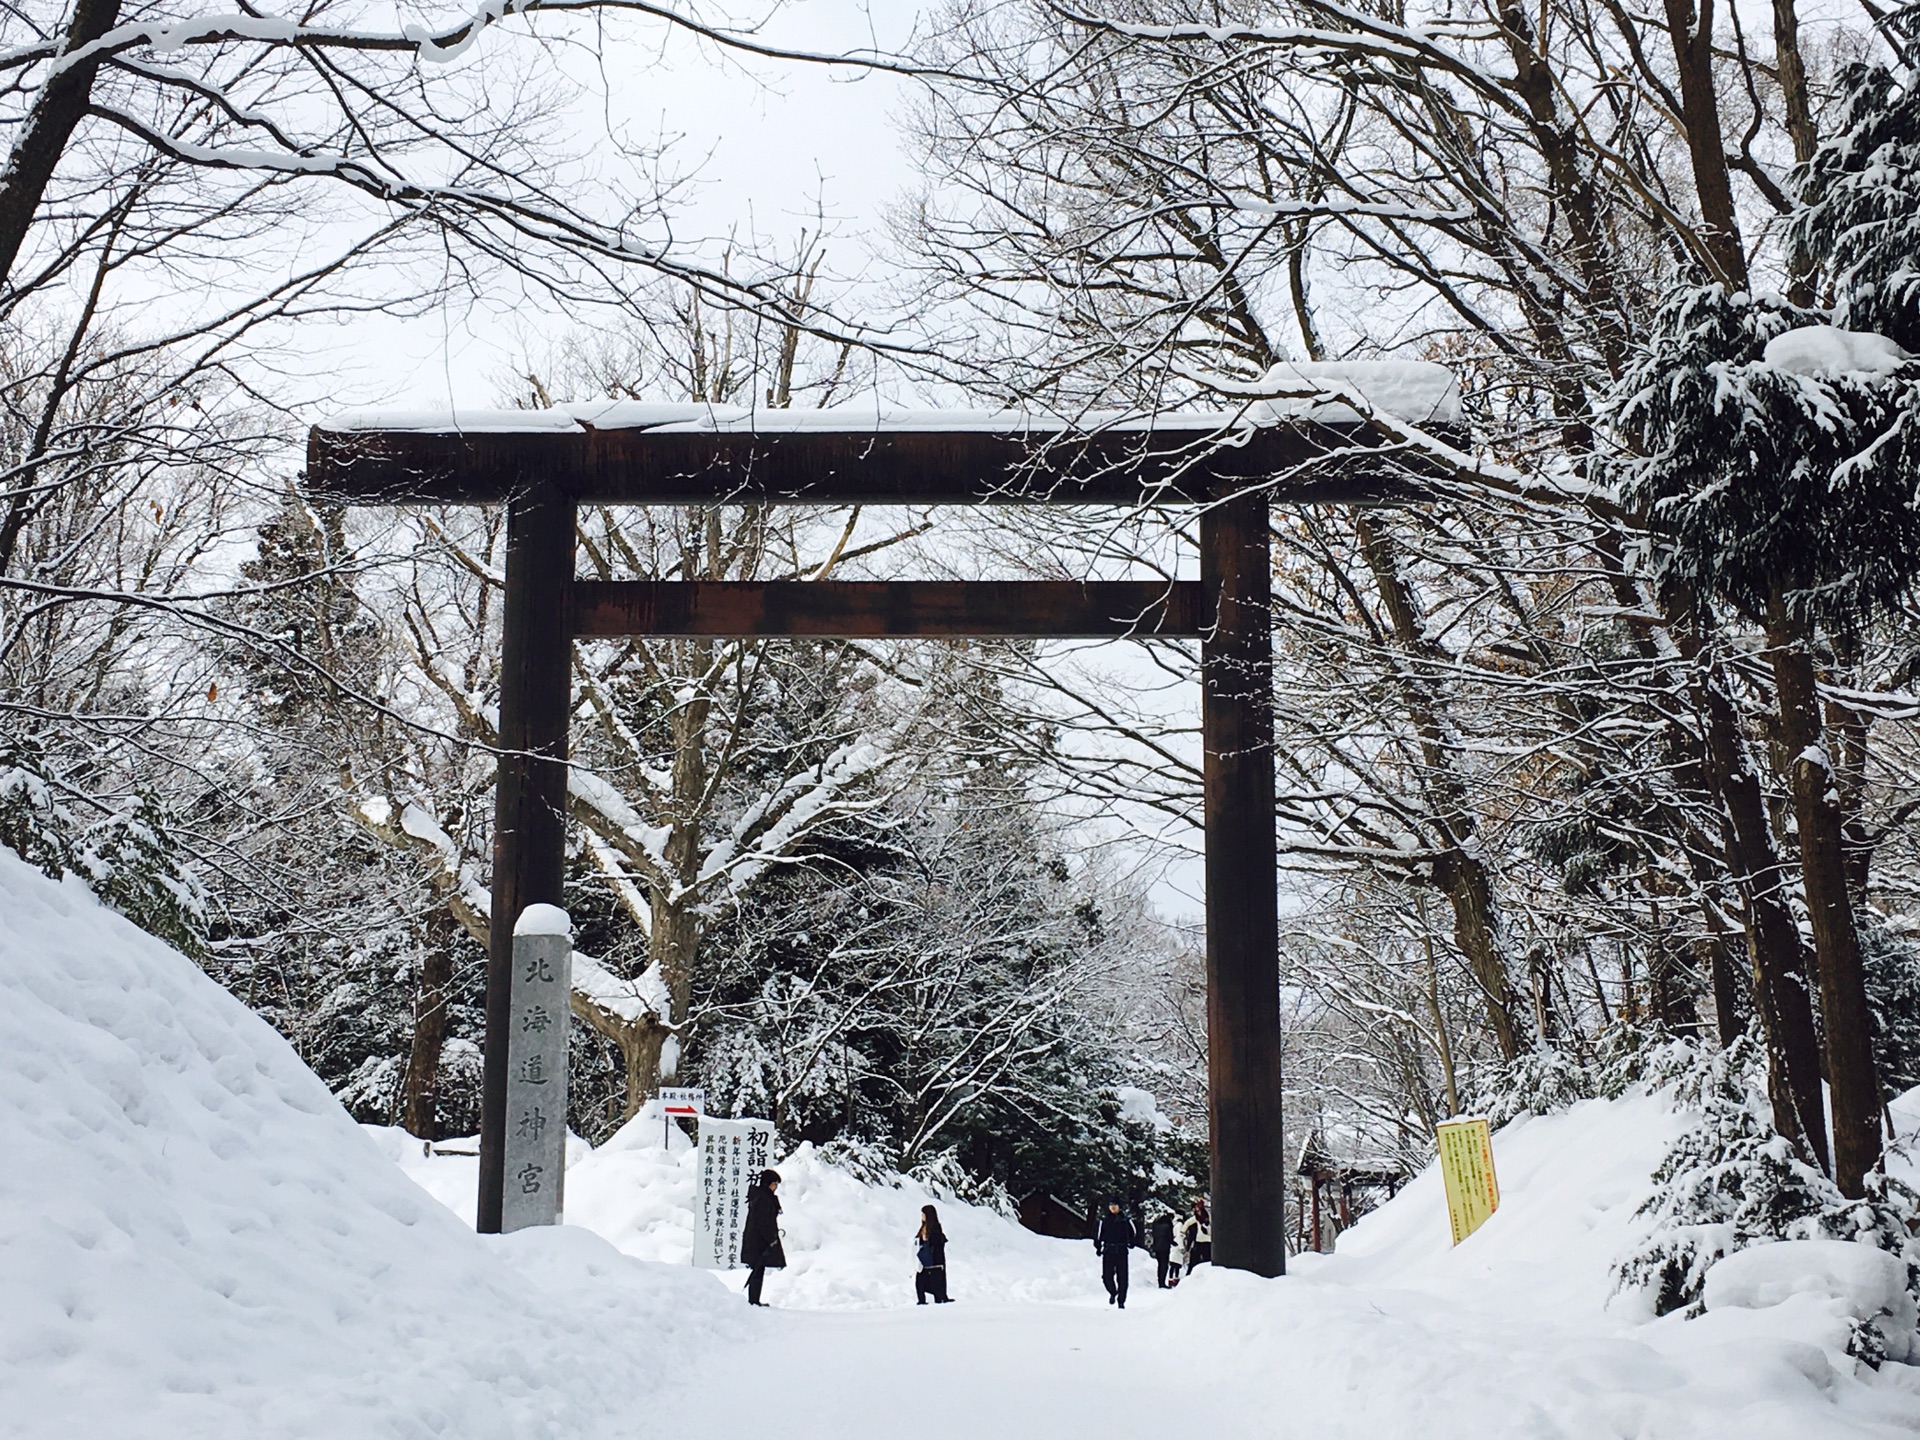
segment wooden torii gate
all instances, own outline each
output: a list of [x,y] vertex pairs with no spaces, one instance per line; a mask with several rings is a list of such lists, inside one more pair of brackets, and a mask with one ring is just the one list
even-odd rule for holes
[[[1188,637],[1202,640],[1206,950],[1214,1263],[1270,1276],[1285,1273],[1286,1160],[1282,1123],[1271,692],[1269,502],[1376,503],[1408,494],[1403,476],[1342,423],[1249,424],[1241,414],[1185,413],[1130,420],[1094,416],[1077,428],[1041,425],[1024,416],[940,411],[853,426],[829,412],[734,415],[693,407],[606,405],[445,417],[359,416],[310,432],[307,486],[316,497],[353,504],[507,504],[508,513],[498,767],[477,1228],[497,1232],[502,1217],[513,922],[528,904],[562,904],[572,640],[597,637],[1066,638]],[[604,582],[574,576],[577,505],[1198,505],[1201,578],[1197,581]]]

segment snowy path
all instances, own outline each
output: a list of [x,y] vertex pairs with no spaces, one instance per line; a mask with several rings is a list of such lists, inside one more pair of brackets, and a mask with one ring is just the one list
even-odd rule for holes
[[1253,1434],[1246,1395],[1200,1388],[1164,1349],[1164,1327],[1152,1323],[1160,1294],[1136,1296],[1126,1314],[1095,1304],[986,1304],[843,1313],[770,1310],[757,1316],[751,1343],[710,1357],[683,1376],[685,1388],[662,1399],[654,1412],[665,1434],[754,1434],[768,1424],[786,1440],[908,1435],[929,1440],[1034,1435],[1073,1440],[1083,1436]]
[[[768,1278],[771,1310],[751,1314],[745,1332],[675,1373],[656,1403],[667,1433],[756,1433],[863,1440],[915,1437],[1305,1437],[1332,1440],[1874,1440],[1920,1436],[1920,1368],[1893,1365],[1877,1376],[1844,1359],[1845,1322],[1824,1298],[1650,1321],[1630,1303],[1613,1304],[1607,1263],[1624,1245],[1645,1179],[1683,1118],[1642,1096],[1510,1126],[1500,1136],[1504,1206],[1477,1236],[1458,1248],[1449,1245],[1437,1175],[1428,1172],[1342,1240],[1339,1255],[1298,1257],[1281,1281],[1205,1269],[1170,1294],[1153,1289],[1151,1263],[1136,1255],[1134,1293],[1124,1314],[1104,1305],[1091,1246],[1049,1242],[1018,1257],[1054,1266],[1047,1294],[1007,1294],[1007,1256],[986,1253],[987,1233],[950,1246],[956,1304],[945,1308],[903,1306],[909,1278],[899,1257],[864,1258],[850,1233],[808,1255],[809,1267]],[[796,1191],[786,1219],[807,1245],[846,1197],[811,1184]],[[888,1309],[821,1309],[824,1270],[863,1271],[858,1303]]]
[[785,1440],[884,1440],[1044,1436],[1054,1440],[1181,1435],[1201,1437],[1309,1436],[1317,1440],[1523,1436],[1523,1440],[1706,1440],[1863,1440],[1920,1434],[1920,1387],[1903,1372],[1839,1394],[1825,1357],[1809,1346],[1758,1333],[1700,1346],[1677,1324],[1652,1343],[1457,1308],[1413,1292],[1363,1294],[1315,1275],[1271,1285],[1216,1273],[1179,1292],[1136,1291],[1125,1314],[1096,1303],[978,1304],[846,1313],[770,1310],[754,1316],[748,1339],[708,1354],[680,1373],[652,1410],[664,1433],[778,1433]]

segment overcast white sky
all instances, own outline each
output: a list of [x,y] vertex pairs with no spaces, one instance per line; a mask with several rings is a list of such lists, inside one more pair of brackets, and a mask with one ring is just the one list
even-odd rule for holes
[[[671,207],[677,240],[703,248],[715,248],[730,234],[755,233],[778,241],[812,228],[821,203],[836,235],[828,262],[840,274],[859,271],[882,226],[884,210],[911,183],[912,173],[892,120],[910,93],[911,83],[889,75],[720,54],[708,43],[636,29],[608,38],[600,75],[583,63],[579,79],[588,91],[580,118],[583,135],[612,130],[640,142],[670,140],[667,170],[692,177]],[[365,320],[324,341],[331,360],[350,376],[354,399],[410,408],[486,405],[517,359],[572,323],[539,310],[473,306],[451,303],[430,317],[402,322]],[[905,47],[923,4],[913,0],[789,0],[771,5],[759,38],[786,47],[831,53]],[[736,4],[734,17],[752,19],[755,13]]]
[[[717,56],[711,46],[655,33],[650,42],[618,41],[604,46],[604,74],[581,73],[590,100],[582,132],[611,130],[641,141],[671,139],[672,170],[697,173],[672,210],[678,240],[698,246],[717,245],[735,231],[780,239],[812,226],[822,201],[837,236],[830,249],[830,268],[842,274],[859,271],[883,247],[884,211],[914,183],[912,167],[898,140],[893,117],[912,95],[912,82],[883,74]],[[457,300],[418,320],[364,317],[312,342],[311,356],[336,385],[331,403],[439,410],[491,406],[520,362],[580,322],[533,303],[517,309],[518,286],[507,286],[481,307]],[[903,48],[926,4],[919,0],[788,0],[767,21],[762,37],[782,46],[818,51]],[[1158,850],[1167,867],[1152,892],[1156,906],[1169,918],[1197,915],[1201,907],[1198,836],[1189,835],[1187,855]],[[1114,644],[1082,659],[1121,670],[1147,663],[1131,647]],[[1165,819],[1143,812],[1136,821],[1150,833]],[[1197,721],[1198,687],[1190,696]]]

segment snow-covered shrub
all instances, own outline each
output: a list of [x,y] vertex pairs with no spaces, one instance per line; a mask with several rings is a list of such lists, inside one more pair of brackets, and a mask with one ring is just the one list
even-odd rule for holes
[[55,787],[40,751],[29,743],[17,742],[0,747],[0,842],[55,880],[76,867],[75,823],[69,811],[56,798]]
[[370,1123],[391,1123],[400,1108],[405,1067],[404,1059],[393,1055],[375,1054],[364,1057],[349,1076],[335,1088],[335,1095],[349,1112],[357,1117],[370,1117]]
[[904,1174],[896,1168],[885,1148],[872,1142],[842,1136],[815,1147],[819,1159],[868,1185],[899,1189],[909,1178],[938,1198],[990,1209],[1009,1218],[1017,1217],[1018,1207],[1014,1197],[997,1181],[970,1173],[956,1152],[948,1150],[923,1159]]
[[89,828],[83,837],[80,866],[100,899],[145,930],[198,960],[206,954],[208,901],[201,884],[181,865],[178,848],[169,836],[167,818],[156,798],[144,794],[132,811],[113,816]]
[[1903,1258],[1874,1245],[1827,1239],[1813,1239],[1756,1244],[1716,1262],[1707,1278],[1702,1301],[1707,1311],[1764,1310],[1800,1295],[1814,1295],[1834,1303],[1849,1321],[1846,1352],[1876,1369],[1889,1360],[1920,1364],[1920,1308],[1911,1285],[1913,1271]]
[[[434,1081],[435,1118],[440,1136],[464,1136],[478,1133],[482,1083],[482,1052],[477,1044],[460,1036],[446,1039]],[[365,1055],[345,1077],[332,1085],[335,1095],[347,1111],[366,1124],[396,1124],[403,1114],[407,1061],[405,1054],[378,1052]]]
[[1698,1076],[1726,1063],[1718,1047],[1675,1035],[1659,1023],[1622,1023],[1612,1026],[1597,1038],[1592,1057],[1584,1061],[1561,1049],[1542,1044],[1485,1074],[1470,1107],[1497,1127],[1524,1113],[1543,1115],[1562,1110],[1579,1101],[1598,1097],[1617,1098],[1635,1088],[1660,1089],[1676,1086],[1690,1094],[1698,1091]]
[[464,1037],[452,1037],[445,1042],[437,1078],[436,1099],[440,1126],[444,1134],[457,1135],[477,1133],[479,1128],[483,1077],[483,1054],[478,1044]]
[[823,1161],[870,1185],[898,1185],[900,1176],[890,1163],[890,1156],[884,1147],[871,1141],[852,1136],[843,1135],[816,1146],[817,1152]]
[[1569,1054],[1545,1044],[1519,1054],[1511,1061],[1485,1071],[1468,1109],[1484,1116],[1497,1128],[1524,1113],[1539,1115],[1551,1114],[1596,1094],[1591,1069]]
[[1864,1198],[1847,1200],[1827,1176],[1800,1157],[1771,1124],[1764,1089],[1764,1057],[1750,1041],[1725,1053],[1720,1063],[1695,1070],[1677,1089],[1698,1085],[1700,1094],[1676,1099],[1701,1105],[1703,1118],[1677,1140],[1654,1175],[1655,1190],[1637,1213],[1648,1223],[1644,1236],[1613,1267],[1618,1288],[1646,1293],[1657,1315],[1683,1309],[1698,1314],[1708,1271],[1720,1258],[1758,1243],[1790,1239],[1835,1239],[1871,1244],[1907,1258],[1910,1282],[1920,1282],[1920,1251],[1908,1252],[1912,1225],[1920,1215],[1920,1194],[1878,1171],[1869,1176]]
[[1920,948],[1908,937],[1896,933],[1876,917],[1861,914],[1860,934],[1867,995],[1873,1018],[1875,1067],[1885,1095],[1890,1099],[1920,1084]]
[[1017,1217],[1019,1206],[1006,1187],[994,1178],[977,1176],[968,1171],[957,1152],[948,1150],[922,1160],[910,1171],[910,1176],[930,1192],[941,1198],[989,1209],[1009,1218]]
[[1601,1033],[1596,1042],[1592,1085],[1597,1096],[1616,1099],[1633,1089],[1660,1090],[1693,1085],[1696,1094],[1699,1074],[1724,1066],[1731,1051],[1674,1033],[1658,1021],[1618,1024]]
[[184,865],[162,804],[150,794],[142,794],[133,807],[85,827],[59,798],[60,787],[42,752],[29,742],[15,742],[0,750],[0,842],[54,880],[72,872],[84,878],[100,900],[141,927],[198,960],[206,954],[207,896]]

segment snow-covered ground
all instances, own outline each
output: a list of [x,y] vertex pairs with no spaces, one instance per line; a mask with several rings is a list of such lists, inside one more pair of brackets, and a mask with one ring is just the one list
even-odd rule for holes
[[[771,1305],[806,1309],[886,1308],[913,1301],[914,1241],[922,1204],[937,1203],[954,1252],[969,1255],[969,1293],[975,1298],[1021,1301],[1083,1299],[1088,1293],[1088,1246],[1039,1237],[985,1208],[953,1204],[907,1180],[897,1188],[863,1183],[804,1147],[780,1161],[783,1235],[790,1268],[768,1277],[766,1297]],[[596,1150],[574,1141],[566,1177],[565,1207],[568,1224],[589,1229],[636,1259],[689,1267],[692,1253],[697,1149],[676,1130],[669,1153],[659,1115],[650,1108]],[[398,1129],[368,1127],[377,1144],[420,1185],[471,1224],[475,1206],[477,1161],[473,1139],[449,1141],[429,1157],[422,1142]],[[707,1277],[738,1290],[743,1275]]]
[[[1090,1247],[1034,1238],[991,1212],[944,1203],[956,1306],[912,1308],[909,1241],[922,1193],[860,1183],[806,1151],[782,1162],[789,1271],[768,1281],[769,1311],[747,1312],[733,1281],[689,1268],[691,1169],[645,1120],[596,1152],[577,1147],[568,1171],[568,1226],[501,1239],[477,1238],[456,1212],[471,1206],[472,1159],[423,1155],[416,1140],[355,1127],[278,1036],[184,959],[97,906],[77,885],[54,885],[0,851],[0,1435],[47,1437],[580,1437],[777,1432],[786,1437],[998,1436],[1631,1437],[1873,1437],[1920,1434],[1920,1367],[1866,1371],[1844,1355],[1846,1299],[1824,1291],[1820,1264],[1739,1277],[1701,1320],[1649,1320],[1635,1303],[1610,1299],[1608,1277],[1660,1153],[1685,1121],[1652,1098],[1596,1103],[1506,1127],[1495,1139],[1504,1205],[1480,1233],[1450,1248],[1437,1178],[1423,1175],[1325,1257],[1302,1257],[1284,1281],[1205,1271],[1171,1294],[1156,1293],[1144,1263],[1127,1313],[1104,1305]],[[1920,1129],[1920,1101],[1899,1108],[1903,1130]]]

